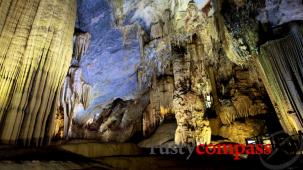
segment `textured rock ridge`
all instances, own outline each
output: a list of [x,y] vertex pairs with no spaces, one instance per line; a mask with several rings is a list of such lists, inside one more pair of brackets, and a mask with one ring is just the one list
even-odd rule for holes
[[285,131],[290,134],[296,134],[298,131],[303,130],[303,118],[302,114],[303,110],[302,101],[302,92],[303,87],[302,82],[302,71],[301,67],[302,61],[302,29],[296,24],[292,23],[287,26],[290,28],[289,33],[286,37],[272,41],[267,43],[262,46],[262,54],[258,58],[258,63],[260,67],[260,72],[265,83],[269,94],[274,105],[278,116],[282,126]]

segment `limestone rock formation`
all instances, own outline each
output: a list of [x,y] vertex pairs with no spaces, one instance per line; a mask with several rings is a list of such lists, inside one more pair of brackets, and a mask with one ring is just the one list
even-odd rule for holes
[[91,86],[86,83],[83,79],[82,69],[78,67],[82,56],[86,53],[89,46],[90,39],[91,37],[89,33],[82,33],[75,36],[74,47],[74,51],[72,61],[66,78],[65,79],[64,84],[61,90],[60,97],[60,102],[59,107],[63,109],[64,119],[64,135],[67,139],[71,134],[71,129],[73,121],[76,117],[75,113],[80,113],[87,109],[90,103],[91,93]]
[[0,4],[0,94],[0,121],[1,127],[0,138],[2,142],[9,143],[16,143],[17,140],[26,145],[39,145],[49,142],[53,134],[56,108],[56,100],[59,96],[59,92],[67,72],[71,60],[72,52],[72,40],[76,15],[76,0],[55,0],[51,1],[45,0],[2,0]]
[[282,126],[285,131],[290,134],[296,134],[298,131],[303,130],[303,118],[302,114],[303,110],[302,101],[302,92],[303,87],[302,82],[302,71],[301,67],[302,61],[302,29],[300,29],[298,25],[294,24],[289,24],[289,33],[286,37],[272,41],[272,42],[264,44],[262,47],[262,54],[258,58],[258,63],[260,67],[260,71],[262,78],[265,83],[268,92],[271,98],[272,102],[275,107],[278,116]]
[[163,146],[165,144],[171,141],[174,141],[176,128],[176,124],[174,123],[166,123],[168,124],[163,124],[158,127],[154,134],[152,134],[149,138],[142,141],[138,144],[141,147],[146,148]]
[[261,12],[257,18],[259,20],[263,23],[269,23],[273,25],[280,25],[291,21],[302,20],[303,18],[303,6],[302,1],[298,0],[280,0],[282,1],[274,0],[266,0],[266,4],[265,8],[263,8]]
[[74,49],[74,56],[76,57],[74,57],[78,62],[80,61],[82,56],[84,56],[84,55],[87,51],[89,47],[91,40],[91,34],[87,32],[83,33],[76,33],[75,39],[74,42],[75,40]]
[[149,93],[150,95],[149,99],[150,103],[148,107],[145,111],[143,115],[143,135],[146,136],[150,135],[158,126],[163,120],[169,116],[174,116],[173,105],[173,99],[174,85],[173,78],[170,76],[166,77],[163,77],[162,80],[154,80],[151,89]]
[[142,114],[148,103],[147,97],[143,97],[143,98],[135,100],[124,101],[121,99],[117,99],[107,106],[103,108],[101,113],[97,115],[93,118],[87,121],[82,124],[78,121],[75,121],[73,125],[71,130],[72,132],[70,138],[93,139],[97,139],[104,142],[125,142],[129,140],[134,134],[138,133],[142,133]]
[[245,138],[246,139],[252,137],[258,136],[264,132],[264,122],[259,120],[248,120],[244,122],[234,122],[233,124],[229,125],[225,125],[220,128],[219,135],[223,137],[228,138],[229,140],[237,143],[246,144]]

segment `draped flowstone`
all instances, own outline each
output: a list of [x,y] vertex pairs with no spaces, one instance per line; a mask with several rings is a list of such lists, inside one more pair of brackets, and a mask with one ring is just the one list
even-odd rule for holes
[[2,143],[15,143],[18,141],[26,145],[39,145],[49,143],[54,130],[54,120],[55,106],[59,91],[69,67],[72,55],[72,49],[74,26],[76,14],[76,0],[0,0],[0,138]]
[[303,130],[303,71],[302,67],[303,63],[303,39],[302,32],[298,26],[294,24],[290,24],[290,34],[283,38],[271,41],[267,43],[262,46],[262,55],[260,55],[258,59],[263,75],[263,80],[273,103],[276,109],[279,118],[284,130],[290,134],[295,134],[296,131]]

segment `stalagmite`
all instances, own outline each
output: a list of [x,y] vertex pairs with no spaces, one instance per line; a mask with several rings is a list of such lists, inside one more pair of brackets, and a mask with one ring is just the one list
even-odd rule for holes
[[211,142],[211,129],[207,117],[205,116],[206,108],[212,106],[211,95],[213,90],[208,67],[209,67],[210,63],[215,63],[217,59],[213,52],[214,49],[211,41],[216,39],[216,34],[209,34],[208,31],[213,19],[207,18],[207,15],[199,11],[194,3],[190,2],[187,9],[187,14],[184,20],[186,28],[185,33],[191,36],[189,41],[181,42],[185,47],[179,47],[176,44],[174,57],[173,66],[175,85],[174,100],[173,100],[177,123],[177,128],[175,136],[175,140],[176,144],[181,145],[188,143],[207,144]]
[[76,1],[72,0],[55,0],[51,1],[45,0],[2,0],[0,7],[1,14],[0,21],[0,101],[1,141],[7,143],[14,143],[18,140],[24,144],[28,145],[32,144],[37,145],[48,143],[53,132],[56,107],[55,106],[57,97],[70,63],[72,54],[72,38],[74,27],[76,8]]

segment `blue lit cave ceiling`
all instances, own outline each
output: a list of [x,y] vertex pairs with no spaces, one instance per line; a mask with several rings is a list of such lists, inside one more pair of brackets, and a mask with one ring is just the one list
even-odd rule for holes
[[85,55],[81,58],[80,66],[83,71],[83,80],[92,86],[92,94],[91,107],[106,103],[115,98],[132,98],[138,88],[137,81],[136,70],[140,60],[140,53],[139,44],[137,36],[137,29],[135,26],[127,31],[123,32],[122,27],[120,28],[115,24],[114,19],[113,10],[107,0],[78,0],[78,8],[77,27],[82,30],[91,34],[91,42]]

